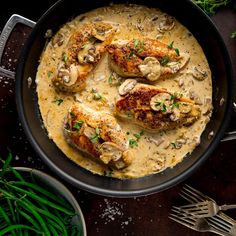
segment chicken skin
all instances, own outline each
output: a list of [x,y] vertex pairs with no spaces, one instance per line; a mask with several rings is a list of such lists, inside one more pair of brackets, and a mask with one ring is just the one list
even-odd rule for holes
[[142,40],[136,39],[129,41],[123,41],[116,43],[111,44],[107,46],[107,50],[109,54],[109,61],[111,69],[115,71],[119,75],[123,77],[135,77],[144,78],[148,81],[155,81],[163,76],[177,73],[181,69],[186,65],[189,60],[189,55],[186,53],[180,53],[178,49],[173,47],[173,41],[169,46],[155,39],[146,38]]
[[126,167],[131,164],[132,159],[132,155],[131,150],[128,149],[129,145],[125,135],[121,129],[115,118],[111,115],[107,113],[103,112],[98,112],[92,109],[80,104],[76,104],[71,107],[67,115],[64,127],[64,133],[67,141],[72,145],[78,149],[88,154],[96,160],[112,168],[117,169],[121,169]]
[[85,23],[81,28],[72,35],[67,43],[65,51],[63,51],[60,62],[57,69],[57,74],[52,80],[54,86],[61,91],[68,92],[76,92],[80,91],[85,88],[86,84],[86,79],[89,74],[96,66],[106,50],[106,47],[111,41],[115,31],[111,24],[101,22]]
[[182,97],[180,94],[175,94],[171,93],[164,89],[159,89],[154,86],[141,84],[137,83],[136,85],[130,87],[131,89],[127,92],[128,85],[126,85],[126,93],[116,102],[115,107],[115,112],[116,116],[131,120],[135,123],[147,130],[152,131],[159,131],[168,130],[185,125],[183,126],[189,126],[193,124],[200,116],[200,112],[199,108],[191,99]]

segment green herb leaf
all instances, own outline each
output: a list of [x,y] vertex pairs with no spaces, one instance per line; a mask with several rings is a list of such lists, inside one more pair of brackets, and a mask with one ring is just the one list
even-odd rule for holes
[[95,135],[90,138],[90,141],[93,143],[97,143],[100,137],[100,132],[99,128],[96,128],[95,131]]
[[154,102],[155,106],[160,106],[162,103],[158,101],[156,101]]
[[108,83],[111,85],[112,85],[114,77],[113,79],[113,73],[111,73],[108,79]]
[[176,52],[177,56],[180,56],[180,53],[178,48],[174,48],[175,52]]
[[162,59],[160,63],[162,65],[166,65],[164,64],[168,63],[169,59],[169,56],[167,55],[165,55]]
[[163,103],[162,106],[162,110],[161,110],[163,113],[167,111],[166,105]]
[[236,38],[236,31],[235,31],[231,33],[231,38]]
[[168,46],[169,49],[172,49],[173,47],[174,41],[172,41]]
[[80,121],[76,122],[73,126],[73,128],[79,131],[84,123],[84,121]]
[[134,55],[134,51],[131,51],[128,57],[129,59]]
[[48,71],[47,74],[48,78],[50,78],[52,76],[53,72],[52,71]]
[[214,15],[217,9],[223,6],[225,6],[231,2],[231,0],[193,0],[194,4],[195,3],[202,8],[205,13],[209,15]]
[[61,103],[63,103],[64,100],[62,99],[57,99],[53,101],[53,103],[57,103],[58,107]]
[[132,148],[139,146],[138,145],[137,141],[135,139],[131,138],[130,140],[129,138],[129,146]]
[[93,98],[95,100],[100,100],[102,98],[101,94],[97,93],[94,93]]

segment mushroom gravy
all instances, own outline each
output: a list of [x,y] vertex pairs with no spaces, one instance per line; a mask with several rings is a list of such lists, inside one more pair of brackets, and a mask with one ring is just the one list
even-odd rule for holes
[[[181,162],[186,155],[191,153],[200,143],[200,137],[210,119],[212,111],[212,87],[211,72],[207,60],[201,47],[191,33],[175,19],[158,9],[135,5],[111,5],[80,15],[64,25],[60,29],[48,43],[41,57],[36,78],[39,107],[44,124],[49,136],[67,157],[82,167],[94,173],[120,178],[136,178],[160,172]],[[112,25],[116,30],[111,43],[144,38],[157,39],[172,48],[178,53],[188,53],[190,58],[187,64],[177,73],[161,78],[156,81],[151,81],[152,85],[160,89],[164,88],[179,97],[183,96],[192,99],[199,108],[201,112],[200,118],[189,127],[184,126],[170,130],[157,132],[151,132],[127,120],[116,117],[118,123],[125,134],[134,157],[131,164],[127,167],[119,170],[112,169],[95,161],[67,143],[63,130],[66,116],[70,107],[74,104],[82,104],[97,111],[103,111],[113,115],[115,103],[119,97],[119,86],[127,79],[116,74],[109,66],[107,53],[100,59],[94,70],[89,73],[86,82],[86,87],[77,93],[66,93],[58,91],[52,84],[52,78],[57,74],[59,62],[66,48],[70,36],[85,24],[90,22],[106,22]]]

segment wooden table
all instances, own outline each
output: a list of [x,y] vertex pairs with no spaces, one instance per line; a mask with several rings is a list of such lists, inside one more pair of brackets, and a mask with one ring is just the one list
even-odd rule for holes
[[[188,184],[202,191],[217,200],[220,204],[229,203],[236,203],[236,141],[228,141],[220,144],[206,162],[188,179],[174,187],[165,191],[147,196],[134,198],[112,198],[95,195],[82,190],[76,189],[72,186],[64,182],[72,191],[75,195],[83,211],[87,227],[88,236],[100,235],[105,236],[135,235],[136,236],[170,236],[175,235],[179,236],[212,235],[209,233],[200,233],[191,230],[170,220],[168,217],[172,205],[179,205],[182,201],[179,194],[184,184]],[[15,104],[14,91],[15,81],[12,79],[0,77],[0,153],[1,157],[6,157],[9,148],[15,157],[13,164],[16,166],[26,166],[41,169],[55,176],[43,163],[31,147],[26,138],[18,119]],[[27,5],[27,0],[22,0],[16,5],[10,1],[6,2],[7,7],[1,7],[0,12],[0,31],[7,20],[14,12],[36,21],[43,13],[55,0],[49,0],[45,3],[41,1],[33,2]],[[236,30],[236,13],[231,9],[221,9],[212,19],[220,30],[232,59],[234,70],[236,67],[236,39],[230,39],[231,32]],[[21,43],[31,30],[18,26],[14,33],[13,40],[9,43],[10,47],[2,63],[12,69],[16,68],[17,56]],[[236,130],[236,123],[233,113],[231,123],[229,128]],[[236,210],[226,212],[231,216],[236,219]]]

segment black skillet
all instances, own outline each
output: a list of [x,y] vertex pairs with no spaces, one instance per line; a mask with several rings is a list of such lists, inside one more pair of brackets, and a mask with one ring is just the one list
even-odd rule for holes
[[[231,114],[232,94],[233,84],[231,63],[226,48],[220,35],[215,26],[202,10],[188,0],[175,1],[171,0],[165,0],[145,1],[139,0],[129,1],[129,3],[141,4],[151,7],[157,7],[173,16],[190,30],[197,39],[205,52],[213,74],[213,96],[214,110],[212,118],[202,135],[200,145],[178,165],[161,173],[136,179],[127,179],[123,180],[111,178],[94,174],[78,166],[67,158],[53,142],[48,138],[47,133],[43,126],[37,102],[37,95],[35,91],[35,83],[34,79],[37,71],[39,57],[45,45],[46,40],[44,36],[47,29],[52,29],[54,33],[66,22],[81,13],[109,4],[108,0],[93,1],[61,0],[51,7],[40,19],[35,26],[22,51],[21,58],[16,75],[16,99],[18,111],[23,127],[27,136],[35,151],[56,174],[77,187],[97,194],[120,197],[127,197],[145,195],[161,191],[171,187],[182,181],[192,174],[212,153],[219,143],[225,132]],[[28,79],[30,76],[33,80],[31,87],[28,87]],[[222,106],[219,105],[222,97],[225,101]],[[112,1],[115,3],[126,3],[126,1]],[[209,134],[213,132],[213,137],[209,138]]]

